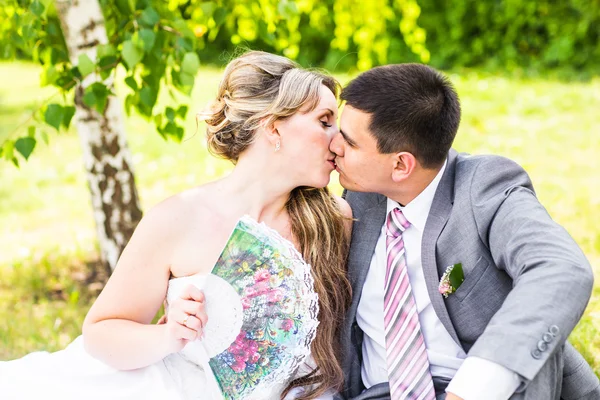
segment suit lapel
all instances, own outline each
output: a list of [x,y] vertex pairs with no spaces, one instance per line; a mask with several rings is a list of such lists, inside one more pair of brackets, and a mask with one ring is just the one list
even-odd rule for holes
[[351,247],[348,262],[348,273],[353,292],[352,303],[350,310],[350,321],[354,322],[356,318],[356,312],[371,261],[386,215],[386,196],[378,195],[376,204],[365,212],[361,218],[354,223]]
[[422,239],[422,264],[427,288],[432,305],[438,317],[457,344],[461,345],[449,315],[442,296],[438,291],[439,279],[436,257],[436,244],[442,230],[446,224],[452,210],[454,189],[456,157],[457,153],[452,149],[449,154],[447,166],[443,176],[436,191],[425,227]]

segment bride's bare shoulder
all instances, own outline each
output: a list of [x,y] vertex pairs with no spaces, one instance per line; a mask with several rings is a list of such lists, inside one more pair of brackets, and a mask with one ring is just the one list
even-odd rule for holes
[[213,187],[213,182],[188,189],[167,198],[149,209],[146,213],[140,224],[140,228],[157,230],[172,235],[179,232],[185,231],[192,221],[209,221],[214,213],[212,209]]

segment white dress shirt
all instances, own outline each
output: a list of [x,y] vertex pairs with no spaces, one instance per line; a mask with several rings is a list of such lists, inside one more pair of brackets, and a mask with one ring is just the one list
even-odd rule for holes
[[[434,179],[413,201],[403,207],[391,199],[387,198],[387,212],[398,206],[411,225],[403,233],[409,280],[417,308],[432,375],[452,379],[447,390],[466,400],[490,399],[495,400],[506,400],[511,396],[520,384],[519,376],[511,370],[490,361],[475,357],[468,357],[461,347],[455,342],[443,325],[434,310],[426,287],[421,258],[421,244],[424,228],[435,193],[447,164],[445,164]],[[386,357],[383,304],[386,266],[386,239],[384,223],[367,274],[357,312],[357,323],[364,333],[363,351],[362,379],[366,388],[388,380]]]

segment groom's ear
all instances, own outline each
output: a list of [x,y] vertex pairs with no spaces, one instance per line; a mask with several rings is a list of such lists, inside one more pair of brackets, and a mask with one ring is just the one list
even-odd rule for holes
[[401,182],[408,178],[413,172],[417,165],[417,161],[414,155],[408,152],[401,152],[393,155],[392,157],[393,167],[392,176],[392,180],[397,183]]

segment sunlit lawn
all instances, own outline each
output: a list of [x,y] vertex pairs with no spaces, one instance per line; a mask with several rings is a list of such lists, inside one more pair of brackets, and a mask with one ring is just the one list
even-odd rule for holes
[[[8,163],[0,163],[0,360],[17,357],[34,350],[55,350],[63,347],[79,333],[83,317],[101,286],[96,282],[102,278],[89,276],[89,266],[97,257],[93,222],[77,136],[71,133],[51,136],[50,145],[40,144],[30,161],[18,170]],[[600,218],[600,139],[597,134],[600,123],[600,78],[587,83],[567,83],[548,80],[522,80],[470,71],[451,74],[462,100],[463,120],[455,148],[472,153],[495,153],[513,158],[530,172],[539,197],[553,217],[571,233],[589,258],[597,275],[600,270],[600,230],[597,226]],[[198,130],[192,111],[186,125],[186,140],[180,144],[164,142],[146,121],[136,116],[128,117],[126,127],[134,159],[137,181],[143,208],[147,209],[169,195],[220,176],[230,168],[229,163],[211,158],[205,149],[202,126]],[[54,93],[52,89],[39,89],[37,68],[26,64],[0,64],[0,140],[29,118],[32,110]],[[600,283],[597,282],[591,302],[582,320],[570,338],[600,375]],[[218,70],[204,69],[199,74],[190,110],[201,110],[215,92],[220,74]],[[339,192],[334,176],[333,188]]]

